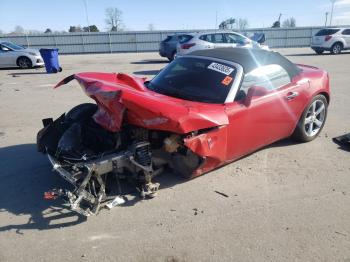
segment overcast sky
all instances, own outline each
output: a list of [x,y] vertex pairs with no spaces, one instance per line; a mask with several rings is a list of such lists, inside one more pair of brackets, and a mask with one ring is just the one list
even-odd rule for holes
[[[326,12],[331,10],[330,0],[294,0],[290,1],[266,0],[246,1],[226,0],[175,0],[171,1],[163,0],[87,0],[90,24],[95,24],[101,31],[106,29],[105,20],[105,8],[110,7],[118,7],[123,13],[123,21],[127,29],[134,30],[146,30],[151,22],[156,29],[205,29],[214,28],[216,23],[216,13],[218,18],[218,23],[229,17],[246,18],[249,22],[249,27],[270,27],[281,12],[283,20],[292,16],[296,18],[297,26],[319,26],[324,24]],[[36,0],[22,0],[6,1],[0,0],[0,31],[11,32],[17,24],[28,30],[38,30],[43,31],[47,28],[54,30],[68,30],[71,25],[87,26],[87,22],[85,13],[84,0],[58,0],[54,1]],[[335,6],[333,20],[333,25],[350,24],[350,0],[338,0]]]

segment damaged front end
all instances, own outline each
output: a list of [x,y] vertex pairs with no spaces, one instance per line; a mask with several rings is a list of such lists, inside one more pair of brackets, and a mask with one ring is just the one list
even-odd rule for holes
[[[137,190],[142,198],[151,198],[156,196],[160,184],[154,182],[153,178],[160,174],[166,167],[183,176],[189,178],[209,171],[225,162],[225,153],[226,129],[224,125],[227,120],[218,106],[214,106],[205,115],[199,106],[194,110],[187,106],[178,104],[170,99],[166,103],[174,108],[164,111],[164,99],[155,98],[142,89],[141,79],[133,79],[124,75],[103,74],[104,82],[90,76],[75,75],[67,78],[57,85],[64,84],[76,78],[87,94],[96,101],[96,104],[82,104],[75,107],[55,120],[50,118],[43,120],[44,128],[37,134],[37,141],[38,151],[47,154],[54,170],[73,186],[73,190],[54,190],[45,194],[45,199],[54,199],[59,196],[66,198],[72,210],[86,216],[97,214],[102,207],[106,206],[110,208],[124,201],[123,194],[120,184],[121,180],[125,180],[133,185]],[[216,123],[213,116],[220,120]]]
[[183,175],[190,174],[200,165],[201,159],[183,146],[180,136],[166,132],[149,130],[131,125],[124,125],[122,131],[114,132],[108,131],[94,122],[93,115],[97,108],[95,104],[82,104],[55,120],[49,119],[43,119],[44,127],[38,134],[37,139],[38,150],[47,154],[54,170],[75,188],[71,191],[56,190],[45,194],[45,198],[51,199],[61,196],[65,197],[68,201],[72,210],[86,216],[97,214],[100,208],[112,203],[115,198],[124,196],[120,186],[120,180],[126,180],[134,185],[142,198],[151,198],[156,196],[159,187],[159,183],[155,183],[151,180],[158,175],[168,166],[179,170]]

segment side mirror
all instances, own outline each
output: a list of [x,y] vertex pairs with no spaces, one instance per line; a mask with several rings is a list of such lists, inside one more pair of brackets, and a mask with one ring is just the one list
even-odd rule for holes
[[265,95],[269,92],[268,91],[266,88],[259,86],[253,86],[249,88],[245,99],[244,102],[244,103],[247,107],[250,106],[251,103],[253,98],[256,97],[260,97]]

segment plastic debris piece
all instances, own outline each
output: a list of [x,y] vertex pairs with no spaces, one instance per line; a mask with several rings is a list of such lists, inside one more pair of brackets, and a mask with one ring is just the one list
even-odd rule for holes
[[124,204],[125,202],[124,198],[120,197],[122,196],[118,196],[116,197],[115,197],[113,201],[112,201],[106,205],[109,209],[111,209],[118,205]]

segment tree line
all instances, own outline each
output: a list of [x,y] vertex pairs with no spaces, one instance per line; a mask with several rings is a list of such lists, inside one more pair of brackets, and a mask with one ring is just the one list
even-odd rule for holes
[[[63,30],[52,30],[51,28],[47,28],[45,31],[35,30],[25,30],[21,25],[17,25],[12,32],[9,33],[9,35],[38,34],[44,33],[49,34],[53,33],[56,34],[68,33],[81,32],[100,32],[100,29],[95,25],[91,25],[84,27],[77,25],[73,25],[69,27],[67,31]],[[112,31],[116,32],[125,30],[125,26],[123,22],[122,15],[122,11],[117,8],[110,7],[105,9],[105,22],[106,26],[105,31]],[[155,29],[153,24],[149,24],[147,29],[151,31]],[[0,29],[0,34],[4,34],[3,33]]]
[[[82,32],[100,32],[100,29],[95,25],[91,25],[84,27],[77,25],[71,25],[67,31],[63,30],[59,31],[48,28],[43,32],[38,30],[26,30],[21,26],[17,25],[14,29],[9,35],[35,34],[39,34],[43,33],[48,34],[56,34]],[[125,26],[122,18],[123,14],[122,11],[115,7],[110,7],[105,9],[105,22],[107,31],[118,32],[125,30]],[[235,18],[231,17],[222,21],[219,25],[219,29],[225,29],[238,30],[243,31],[249,28],[249,21],[244,18]],[[282,27],[287,28],[291,28],[296,27],[296,19],[293,17],[286,19],[281,23],[281,18],[282,14],[280,14],[277,20],[272,24],[271,28],[278,28]],[[147,27],[149,31],[155,30],[155,26],[151,23]],[[0,29],[0,34],[4,34],[3,33]]]

